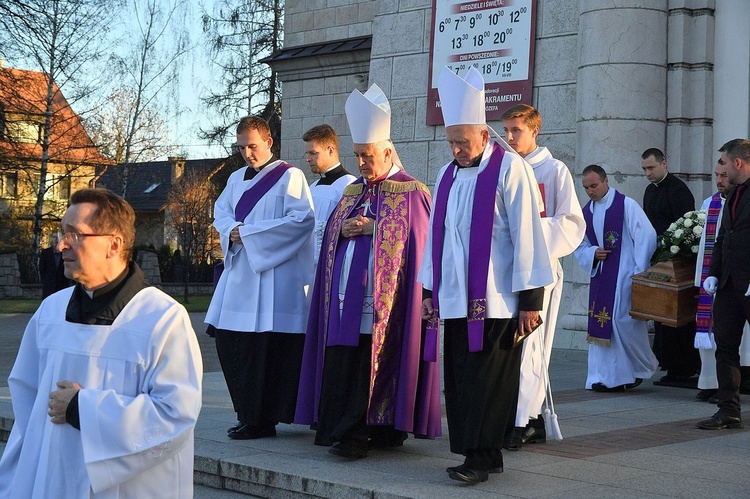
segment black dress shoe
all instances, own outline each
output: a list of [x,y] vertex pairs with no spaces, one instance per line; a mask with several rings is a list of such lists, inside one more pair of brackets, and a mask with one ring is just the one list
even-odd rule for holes
[[642,378],[635,378],[635,380],[633,383],[629,383],[624,385],[623,384],[624,390],[631,390],[641,385],[641,384],[643,380]]
[[717,389],[701,389],[695,396],[696,399],[700,401],[709,401],[712,397],[716,395],[718,391]]
[[276,430],[274,425],[264,426],[252,426],[246,424],[235,430],[228,433],[228,437],[231,439],[241,440],[256,439],[276,436]]
[[522,436],[522,444],[524,445],[536,443],[546,443],[546,432],[545,428],[538,428],[529,426],[525,430]]
[[471,484],[475,484],[487,481],[489,476],[488,471],[478,470],[472,469],[462,465],[452,469],[452,470],[448,472],[450,478],[454,480],[460,481]]
[[708,403],[715,405],[719,403],[718,395],[713,395],[708,399]]
[[355,445],[350,442],[341,442],[329,448],[329,453],[341,457],[349,459],[358,459],[367,457],[367,447],[363,448],[359,446]]
[[620,385],[613,387],[609,387],[601,383],[593,383],[591,388],[594,391],[602,393],[607,393],[620,392],[625,391],[627,385]]
[[696,428],[709,430],[732,429],[742,429],[743,425],[739,416],[733,416],[725,414],[720,410],[710,418],[696,423]]
[[[490,474],[502,473],[503,471],[503,467],[496,467],[488,470],[486,471]],[[457,471],[459,467],[447,467],[445,471],[449,473]]]
[[238,423],[231,427],[230,427],[227,429],[227,433],[230,433],[239,429],[243,426],[244,426],[244,423],[240,422],[238,422]]
[[409,437],[407,432],[395,430],[394,431],[372,437],[368,442],[368,448],[379,449],[385,449],[398,447],[402,447],[404,441]]
[[664,386],[693,389],[697,387],[698,377],[686,375],[680,375],[668,374],[661,377],[658,381],[654,381],[653,384],[659,386]]
[[517,451],[520,450],[523,444],[523,435],[526,429],[525,427],[515,427],[512,431],[506,435],[503,445],[503,448],[513,451]]

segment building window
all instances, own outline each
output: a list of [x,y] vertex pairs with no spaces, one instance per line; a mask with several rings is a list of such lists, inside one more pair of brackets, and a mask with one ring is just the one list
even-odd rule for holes
[[46,175],[46,187],[44,197],[45,200],[67,200],[70,196],[70,177],[65,175],[51,174]]
[[5,121],[5,136],[6,140],[18,143],[36,143],[40,142],[42,128],[40,124],[30,121]]
[[18,178],[17,173],[2,173],[0,176],[0,197],[5,198],[17,198],[17,192]]

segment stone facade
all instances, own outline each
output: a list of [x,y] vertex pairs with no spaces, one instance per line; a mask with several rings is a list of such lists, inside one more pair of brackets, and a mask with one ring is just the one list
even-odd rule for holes
[[[715,190],[711,177],[719,146],[734,137],[748,137],[750,123],[747,112],[750,96],[750,32],[743,27],[750,15],[750,1],[733,0],[537,0],[533,103],[545,119],[538,141],[571,168],[582,204],[588,200],[580,185],[580,172],[587,164],[600,163],[609,173],[611,185],[640,203],[647,183],[640,169],[640,153],[651,146],[661,148],[668,156],[669,170],[687,181],[698,203]],[[342,163],[351,171],[356,170],[344,110],[345,99],[354,88],[363,91],[376,82],[389,98],[393,112],[392,137],[407,172],[432,186],[438,171],[451,157],[444,141],[444,127],[425,125],[432,0],[286,0],[285,48],[363,35],[373,35],[368,65],[362,62],[328,77],[322,70],[312,78],[300,71],[288,70],[280,75],[283,85],[282,158],[304,167],[304,144],[300,138],[305,129],[325,121],[341,134]],[[571,256],[563,260],[566,284],[561,316],[555,342],[558,348],[585,348],[586,310],[588,278]],[[490,123],[497,130],[502,130],[502,123]]]
[[0,298],[19,298],[23,297],[23,292],[21,288],[21,280],[17,254],[14,252],[2,252],[0,255]]

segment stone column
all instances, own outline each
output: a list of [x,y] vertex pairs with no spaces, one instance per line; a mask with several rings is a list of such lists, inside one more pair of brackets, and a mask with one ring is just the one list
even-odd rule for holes
[[[662,0],[581,0],[579,4],[579,26],[576,118],[577,128],[575,179],[580,200],[587,200],[580,183],[580,172],[586,165],[595,163],[603,166],[608,174],[611,186],[640,202],[647,183],[640,168],[640,154],[648,147],[665,148],[667,117],[667,32],[668,1]],[[560,317],[560,326],[555,338],[555,347],[585,349],[586,312],[589,276],[576,265],[568,265],[565,269],[568,283],[566,308],[572,312]]]
[[750,107],[750,31],[747,24],[750,19],[750,3],[746,0],[721,0],[717,6],[715,16],[714,76],[714,123],[712,151],[714,164],[718,156],[717,149],[727,141],[736,138],[750,138],[750,116],[747,111]]

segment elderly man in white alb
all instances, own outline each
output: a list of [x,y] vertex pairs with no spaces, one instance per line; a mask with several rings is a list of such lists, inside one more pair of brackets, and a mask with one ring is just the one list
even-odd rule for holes
[[193,497],[194,428],[201,408],[202,363],[198,343],[186,310],[168,295],[148,285],[140,268],[132,259],[135,225],[135,212],[122,198],[104,189],[85,189],[74,192],[61,223],[59,244],[67,277],[78,283],[46,298],[28,323],[8,382],[15,420],[0,462],[0,498],[117,498]]
[[538,325],[544,297],[544,287],[554,281],[541,221],[539,189],[528,164],[499,138],[491,139],[485,117],[484,81],[478,71],[471,67],[463,79],[446,68],[441,73],[438,85],[448,144],[454,158],[438,172],[426,250],[418,278],[427,290],[422,305],[423,318],[428,321],[427,345],[435,341],[440,319],[444,320],[445,399],[451,452],[466,456],[463,464],[446,468],[450,478],[471,484],[487,481],[489,473],[503,471],[502,446],[507,430],[513,426],[521,359],[521,347],[518,343]]

